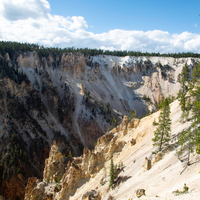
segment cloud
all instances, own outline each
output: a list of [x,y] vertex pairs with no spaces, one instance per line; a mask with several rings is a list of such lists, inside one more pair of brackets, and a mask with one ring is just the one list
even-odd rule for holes
[[199,26],[197,24],[193,24],[195,28],[196,27]]
[[4,0],[0,2],[0,40],[36,43],[44,46],[53,47],[53,46],[62,48],[66,47],[97,48],[113,50],[131,50],[135,51],[168,53],[175,52],[186,52],[191,51],[200,53],[200,35],[187,32],[184,32],[180,34],[170,34],[169,32],[160,30],[141,31],[133,30],[128,31],[126,30],[116,29],[97,34],[87,31],[88,25],[83,16],[64,17],[59,15],[50,15],[50,4],[45,0]]
[[3,0],[0,4],[0,9],[1,13],[7,20],[12,21],[20,20],[24,20],[29,18],[38,19],[41,17],[48,17],[48,16],[50,9],[50,4],[45,0]]
[[51,22],[55,21],[61,28],[70,29],[68,30],[84,29],[88,28],[87,22],[86,22],[82,16],[75,16],[64,18],[63,16],[55,15],[56,16],[51,16],[50,18]]

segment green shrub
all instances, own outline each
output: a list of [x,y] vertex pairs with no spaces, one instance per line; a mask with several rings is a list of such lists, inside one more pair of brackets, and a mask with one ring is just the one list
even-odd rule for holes
[[116,177],[115,167],[113,161],[112,157],[111,159],[110,172],[110,181],[109,186],[110,188],[113,184]]
[[186,183],[184,183],[183,191],[181,191],[177,190],[172,192],[175,196],[184,195],[182,194],[187,194],[189,190],[189,187],[186,186]]
[[152,124],[154,125],[152,126],[155,126],[159,124],[159,122],[158,124],[155,120],[155,117],[154,120]]
[[60,181],[61,179],[59,175],[57,177],[57,183],[60,184]]
[[70,150],[69,153],[67,157],[70,158],[72,157],[72,154]]
[[102,186],[105,185],[105,180],[102,178],[100,182],[100,183]]

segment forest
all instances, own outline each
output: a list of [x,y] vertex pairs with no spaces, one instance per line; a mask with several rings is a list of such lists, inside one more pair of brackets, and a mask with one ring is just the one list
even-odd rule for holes
[[98,49],[81,48],[69,47],[63,48],[51,47],[47,47],[41,46],[37,44],[24,43],[5,41],[0,41],[0,50],[1,54],[8,53],[9,53],[10,57],[12,58],[15,52],[18,51],[26,52],[29,51],[31,52],[36,51],[40,57],[46,57],[50,54],[70,53],[73,52],[80,52],[88,56],[102,55],[123,56],[148,56],[169,57],[178,58],[187,57],[196,57],[196,58],[200,57],[200,54],[191,52],[173,53],[166,53],[162,54],[153,52],[152,53],[136,51],[118,50],[114,50],[114,51]]

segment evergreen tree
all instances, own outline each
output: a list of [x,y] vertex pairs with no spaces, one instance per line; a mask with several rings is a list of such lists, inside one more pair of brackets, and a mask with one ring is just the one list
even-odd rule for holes
[[159,118],[159,121],[157,129],[154,133],[154,138],[151,140],[155,143],[152,144],[159,147],[159,151],[161,151],[163,147],[163,146],[167,146],[169,143],[171,135],[171,126],[170,111],[169,102],[167,98],[166,98],[163,103],[162,106]]
[[181,85],[181,88],[178,94],[178,99],[179,99],[182,112],[181,119],[180,121],[182,122],[186,119],[187,119],[189,114],[189,110],[190,106],[186,106],[188,105],[187,102],[187,96],[186,96],[189,90],[189,82],[190,74],[189,74],[190,72],[189,67],[186,63],[182,70],[182,71],[180,75],[180,81],[179,81]]
[[190,163],[190,152],[191,154],[194,150],[195,144],[195,140],[194,133],[189,129],[185,130],[183,130],[179,136],[178,141],[178,142],[181,147],[177,152],[178,156],[182,156],[185,151],[187,152],[187,165],[191,164]]
[[180,157],[181,154],[182,156],[184,152],[187,152],[187,165],[190,165],[190,155],[196,148],[196,152],[199,153],[200,153],[200,64],[196,67],[195,67],[192,78],[193,86],[191,87],[192,89],[190,92],[193,99],[192,116],[192,122],[191,126],[187,129],[181,132],[181,133],[178,139],[179,145],[181,145],[181,149],[177,152]]
[[129,114],[129,121],[130,121],[134,118],[136,117],[136,111],[131,110]]
[[191,93],[192,96],[194,100],[193,100],[192,117],[192,128],[194,132],[195,142],[194,140],[195,144],[197,153],[199,153],[200,147],[200,62],[195,68],[193,74],[192,80],[194,84],[194,88]]
[[112,157],[111,159],[110,172],[110,181],[109,186],[110,188],[113,184],[116,177],[115,168]]
[[117,121],[115,117],[113,117],[111,123],[111,129],[115,128],[117,125]]

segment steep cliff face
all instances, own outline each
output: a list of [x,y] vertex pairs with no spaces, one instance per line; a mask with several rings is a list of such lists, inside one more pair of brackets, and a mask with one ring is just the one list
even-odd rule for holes
[[[112,158],[114,154],[120,153],[126,144],[126,142],[120,139],[127,133],[128,128],[135,128],[138,126],[140,119],[134,119],[128,123],[128,119],[126,115],[120,125],[99,139],[98,140],[94,150],[91,151],[85,148],[81,157],[74,157],[69,160],[69,158],[64,158],[58,148],[56,143],[53,144],[50,151],[50,158],[46,159],[43,180],[43,182],[38,182],[35,186],[31,188],[32,182],[28,183],[26,190],[25,199],[30,200],[38,199],[39,196],[44,199],[51,193],[52,195],[52,199],[69,199],[70,196],[73,196],[77,189],[86,183],[90,178],[95,176],[104,166],[106,162]],[[43,193],[34,193],[35,188],[39,188],[41,184],[46,186],[43,189]],[[60,186],[60,191],[55,192],[55,188]],[[58,176],[61,177],[61,184],[57,178]],[[51,184],[52,188],[50,192],[49,189]],[[50,184],[47,184],[48,181]]]
[[[51,144],[55,140],[59,150],[63,155],[64,159],[59,162],[70,162],[70,159],[66,160],[67,155],[77,156],[81,155],[84,147],[93,150],[95,141],[105,133],[115,119],[120,122],[122,115],[127,114],[132,110],[136,110],[138,117],[145,115],[148,107],[150,112],[155,110],[155,105],[162,96],[176,95],[179,89],[179,75],[184,64],[189,63],[191,70],[195,64],[200,61],[199,59],[183,58],[178,59],[157,57],[135,57],[95,56],[91,57],[78,53],[74,53],[55,55],[50,55],[47,57],[40,57],[34,52],[16,52],[10,60],[9,54],[0,55],[0,152],[1,156],[0,171],[1,178],[0,183],[4,180],[9,181],[13,175],[22,174],[25,185],[29,176],[36,176],[41,179],[44,167],[44,160],[48,157]],[[50,170],[50,181],[56,180],[57,176]],[[0,188],[0,194],[6,195],[6,188]],[[21,194],[15,198],[23,199]],[[88,180],[85,174],[83,179]],[[54,167],[49,164],[49,168]],[[59,172],[60,177],[63,172]]]
[[[176,95],[180,87],[178,82],[182,67],[185,63],[189,64],[191,69],[200,59],[184,58],[177,59],[173,58],[153,57],[130,57],[100,56],[89,57],[79,53],[74,53],[58,55],[51,55],[46,58],[39,58],[36,53],[22,53],[16,59],[18,69],[21,73],[26,74],[33,86],[40,94],[41,98],[45,105],[49,114],[53,119],[57,127],[60,127],[60,133],[69,137],[70,134],[79,139],[83,145],[91,149],[95,140],[105,132],[114,116],[119,119],[121,115],[127,114],[132,110],[136,110],[138,116],[145,116],[148,106],[150,111],[156,110],[154,106],[159,101],[162,96]],[[143,96],[148,97],[150,101],[147,101]],[[111,110],[106,106],[109,103]]]
[[[184,169],[187,161],[180,161],[176,154],[177,142],[178,134],[184,129],[190,126],[190,122],[180,123],[181,109],[177,100],[170,105],[171,109],[172,129],[172,135],[169,148],[155,154],[156,148],[152,145],[153,132],[157,129],[153,124],[154,119],[158,119],[160,111],[141,119],[134,119],[129,123],[126,115],[120,125],[100,138],[99,138],[93,152],[85,148],[82,157],[72,158],[65,167],[65,172],[62,177],[60,182],[51,182],[49,184],[45,181],[48,175],[44,173],[43,183],[35,179],[35,184],[32,188],[32,182],[26,186],[26,200],[31,199],[36,200],[40,196],[41,199],[52,199],[56,200],[65,199],[73,200],[82,199],[97,199],[106,200],[110,199],[131,200],[135,200],[139,197],[142,199],[164,199],[168,200],[173,199],[181,199],[185,200],[192,199],[198,199],[200,194],[199,185],[200,178],[199,173],[200,167],[199,162],[200,156],[194,153],[191,158],[193,164]],[[51,149],[52,154],[45,163],[52,164],[62,161],[62,157],[55,143]],[[109,187],[110,160],[112,157],[116,168],[117,178],[115,179],[113,187]],[[173,192],[177,190],[181,191],[185,183],[189,188],[188,193],[175,196]],[[179,174],[184,170],[184,173]]]
[[[156,104],[162,96],[176,95],[180,87],[178,81],[182,68],[185,63],[189,64],[191,69],[200,60],[189,58],[183,58],[179,59],[158,57],[130,57],[100,56],[89,57],[79,53],[74,53],[51,56],[51,55],[46,58],[39,58],[36,53],[22,53],[17,58],[18,71],[27,75],[33,86],[40,94],[41,98],[45,105],[48,113],[54,120],[57,127],[61,125],[60,130],[61,134],[68,136],[71,134],[80,140],[83,145],[91,149],[95,140],[105,132],[113,116],[119,119],[121,115],[127,114],[132,110],[136,110],[138,116],[145,116],[148,105],[151,110],[156,109],[152,105]],[[149,103],[143,96],[149,97]]]

